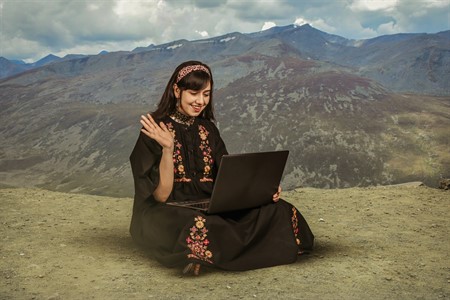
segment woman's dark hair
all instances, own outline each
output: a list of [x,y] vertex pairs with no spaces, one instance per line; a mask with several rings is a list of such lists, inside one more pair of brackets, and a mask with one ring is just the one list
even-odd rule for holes
[[[213,79],[211,69],[204,63],[197,61],[188,61],[181,64],[176,68],[167,85],[156,110],[152,113],[152,117],[157,120],[158,120],[170,114],[176,110],[177,100],[175,96],[173,87],[175,83],[177,84],[181,91],[188,90],[192,90],[197,91],[202,89],[207,86],[209,81],[211,88],[209,102],[203,111],[200,117],[210,120],[214,120],[213,103]],[[200,70],[193,71],[186,75],[177,83],[176,82],[178,74],[184,68],[193,65],[201,65],[205,67],[209,70],[209,75],[207,72]]]

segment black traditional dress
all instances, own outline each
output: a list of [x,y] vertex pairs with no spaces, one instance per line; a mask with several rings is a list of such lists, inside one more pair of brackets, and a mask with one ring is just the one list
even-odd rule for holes
[[[159,165],[163,149],[157,142],[141,133],[130,158],[135,184],[135,196],[130,231],[134,241],[146,248],[159,262],[168,267],[184,266],[191,262],[203,264],[227,270],[245,270],[291,263],[295,262],[299,253],[312,248],[314,236],[304,218],[296,208],[284,200],[257,208],[215,215],[208,215],[192,209],[172,206],[157,202],[152,195],[159,181]],[[212,121],[197,117],[192,124],[180,123],[167,116],[162,120],[173,134],[175,143],[173,156],[175,179],[173,190],[167,201],[182,201],[205,198],[211,195],[215,177],[221,157],[228,153],[216,127]]]

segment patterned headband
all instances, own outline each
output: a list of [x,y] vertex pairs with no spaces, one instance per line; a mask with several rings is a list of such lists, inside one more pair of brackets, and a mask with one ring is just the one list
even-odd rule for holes
[[185,67],[180,70],[177,76],[176,83],[177,83],[183,78],[190,73],[194,71],[200,71],[200,70],[205,72],[210,76],[211,76],[209,71],[205,66],[201,65],[190,65]]

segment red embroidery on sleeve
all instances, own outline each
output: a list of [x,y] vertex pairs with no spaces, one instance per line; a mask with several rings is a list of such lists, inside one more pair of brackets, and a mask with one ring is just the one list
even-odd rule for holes
[[204,165],[203,170],[203,176],[200,180],[200,182],[213,182],[213,178],[211,176],[212,166],[214,162],[214,161],[211,154],[212,152],[211,147],[210,149],[208,137],[209,133],[205,127],[201,125],[199,125],[200,146],[199,147],[201,151],[202,152]]
[[176,138],[176,132],[173,127],[173,124],[169,122],[170,123],[166,123],[166,125],[168,129],[171,133],[174,139],[174,151],[173,155],[174,169],[175,178],[174,179],[175,182],[190,182],[191,180],[192,179],[186,177],[185,167],[184,166],[183,162],[183,158],[181,154],[182,145]]

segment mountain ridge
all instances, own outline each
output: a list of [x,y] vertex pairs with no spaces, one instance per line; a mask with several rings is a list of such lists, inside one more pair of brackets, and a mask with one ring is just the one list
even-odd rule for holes
[[[154,46],[148,51],[121,51],[52,63],[0,81],[0,138],[4,141],[0,155],[0,184],[35,186],[62,191],[122,196],[130,196],[133,187],[128,158],[139,132],[139,115],[154,110],[171,73],[180,62],[191,59],[201,60],[211,65],[215,79],[214,101],[218,127],[231,153],[284,149],[291,150],[283,181],[284,188],[303,186],[333,188],[389,184],[410,181],[421,181],[433,187],[441,175],[450,177],[449,131],[450,125],[450,100],[448,95],[438,96],[400,92],[364,74],[389,68],[394,69],[389,76],[402,72],[407,76],[411,69],[387,65],[370,69],[342,65],[334,61],[314,59],[306,48],[300,52],[294,42],[304,39],[304,30],[316,34],[309,48],[324,47],[316,55],[328,55],[343,45],[327,46],[322,35],[311,28],[274,28],[277,33],[269,38],[256,38],[234,33],[197,42],[173,42],[161,47]],[[440,66],[431,70],[426,76],[439,74],[447,58],[445,50],[436,64]],[[422,62],[423,48],[411,48],[406,60],[416,57]],[[431,84],[420,74],[420,88]],[[420,64],[417,70],[423,70],[424,65]],[[441,76],[439,84],[447,77]]]
[[[274,27],[264,31],[245,34],[235,32],[216,37],[190,41],[182,39],[158,45],[150,45],[146,47],[138,47],[131,51],[119,51],[114,53],[132,54],[150,51],[164,52],[171,51],[175,52],[196,50],[202,52],[205,59],[219,56],[213,51],[225,51],[222,55],[240,55],[268,39],[275,39],[298,50],[298,54],[304,58],[331,62],[339,66],[353,68],[356,73],[380,82],[387,88],[397,92],[407,92],[438,95],[450,95],[450,88],[447,83],[450,79],[447,66],[450,61],[450,31],[445,31],[434,34],[408,33],[381,36],[364,40],[352,40],[318,30],[306,24],[301,26],[293,25]],[[69,55],[59,60],[51,59],[52,63],[79,58],[80,61],[98,56],[94,55],[86,56]],[[0,75],[4,80],[9,78],[8,71],[4,71]],[[404,70],[411,75],[403,81],[400,75],[405,74]],[[402,54],[407,51],[412,54],[402,60]],[[17,75],[17,70],[23,71],[23,67],[13,70],[11,75]],[[237,41],[241,42],[234,48],[230,47]],[[418,59],[422,59],[423,65],[416,63]],[[395,57],[395,60],[386,60],[387,57]],[[424,73],[429,74],[428,78],[420,75]],[[379,54],[376,56],[370,55],[375,51]],[[102,53],[102,57],[112,53]],[[393,78],[399,80],[394,85]],[[417,82],[421,83],[417,89]],[[207,45],[211,47],[200,47]]]

